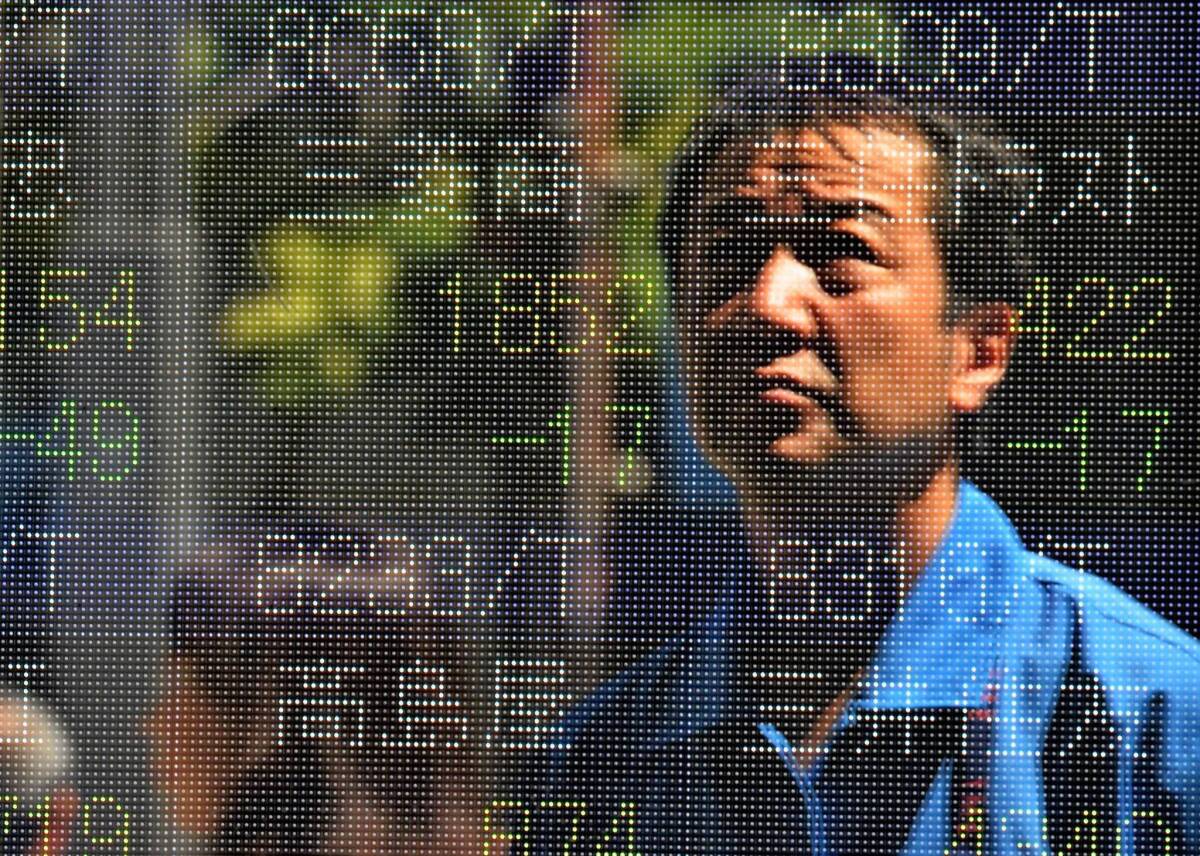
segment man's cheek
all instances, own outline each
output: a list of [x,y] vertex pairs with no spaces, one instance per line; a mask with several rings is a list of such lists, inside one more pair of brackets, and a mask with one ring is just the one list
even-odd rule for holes
[[909,310],[903,306],[888,306],[879,300],[869,301],[864,297],[845,311],[837,321],[834,330],[834,337],[838,344],[839,357],[846,362],[856,359],[878,359],[898,353],[911,338],[904,329]]

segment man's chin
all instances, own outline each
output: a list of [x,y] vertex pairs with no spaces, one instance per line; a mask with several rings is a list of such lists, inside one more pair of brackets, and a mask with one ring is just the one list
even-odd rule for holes
[[858,439],[851,441],[808,434],[797,434],[777,438],[758,450],[747,449],[722,467],[740,493],[757,506],[802,504],[804,509],[816,512],[823,508],[842,512],[853,508],[887,510],[910,502],[922,495],[946,461],[948,450],[945,439],[930,435],[915,435],[892,439]]
[[784,435],[769,442],[763,452],[764,456],[770,459],[789,461],[798,467],[821,468],[844,452],[847,446],[844,440],[830,431],[806,431]]

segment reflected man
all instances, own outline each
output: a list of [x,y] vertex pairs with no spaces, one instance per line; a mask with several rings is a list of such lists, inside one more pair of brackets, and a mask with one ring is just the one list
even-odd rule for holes
[[[1014,223],[1025,198],[1011,147],[957,106],[920,104],[908,95],[799,71],[741,81],[697,126],[673,169],[661,228],[694,433],[704,453],[736,488],[757,573],[701,625],[591,697],[567,722],[567,748],[551,762],[540,805],[586,802],[590,809],[574,839],[614,850],[606,823],[622,806],[635,814],[632,837],[638,853],[841,853],[1194,852],[1200,848],[1200,643],[1106,583],[1026,551],[1000,508],[960,475],[961,436],[1006,374],[1029,268]],[[543,810],[532,824],[538,852],[560,852],[563,813]]]

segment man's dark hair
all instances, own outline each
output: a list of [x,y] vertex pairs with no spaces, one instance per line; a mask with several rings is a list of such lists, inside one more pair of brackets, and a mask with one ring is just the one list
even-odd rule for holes
[[911,94],[895,70],[864,57],[826,56],[742,75],[696,124],[670,170],[659,228],[660,245],[671,285],[677,287],[691,220],[706,178],[716,158],[737,142],[768,138],[774,131],[836,124],[918,131],[939,163],[938,193],[934,201],[935,230],[948,282],[947,321],[952,323],[974,304],[997,299],[1016,306],[1028,287],[1031,265],[1017,222],[1027,200],[1028,166],[977,108],[960,96],[935,93]]

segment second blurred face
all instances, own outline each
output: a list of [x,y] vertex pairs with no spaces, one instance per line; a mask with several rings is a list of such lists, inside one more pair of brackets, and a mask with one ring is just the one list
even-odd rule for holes
[[151,770],[158,791],[165,800],[170,819],[178,830],[197,837],[208,837],[216,832],[230,791],[240,770],[236,737],[224,716],[197,685],[191,673],[191,664],[185,659],[175,658],[168,665],[167,684],[146,721],[145,728],[150,746]]

